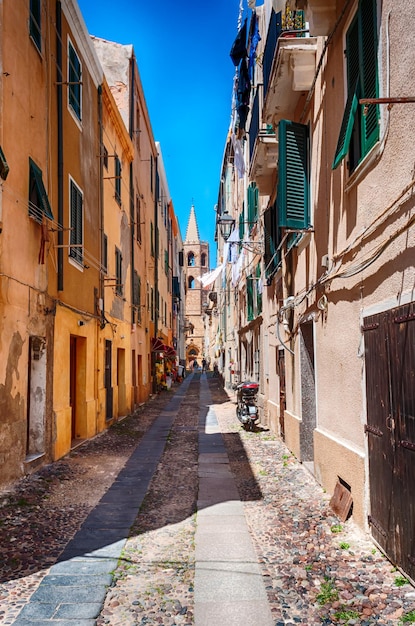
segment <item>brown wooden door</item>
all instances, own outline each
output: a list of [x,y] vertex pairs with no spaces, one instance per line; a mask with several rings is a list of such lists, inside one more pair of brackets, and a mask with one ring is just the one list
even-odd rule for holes
[[369,519],[374,538],[393,562],[403,568],[411,577],[415,579],[415,501],[411,494],[415,480],[415,320],[414,303],[393,310],[364,318],[367,411],[367,424],[371,513]]

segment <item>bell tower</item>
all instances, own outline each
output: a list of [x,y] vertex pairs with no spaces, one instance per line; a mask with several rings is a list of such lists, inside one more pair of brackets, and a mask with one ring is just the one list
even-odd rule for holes
[[192,204],[188,222],[185,239],[183,243],[185,272],[186,276],[186,286],[185,323],[187,328],[186,351],[186,363],[187,367],[196,358],[200,367],[202,359],[205,355],[205,343],[203,316],[208,300],[208,290],[204,289],[198,279],[209,270],[209,243],[200,240],[195,209]]

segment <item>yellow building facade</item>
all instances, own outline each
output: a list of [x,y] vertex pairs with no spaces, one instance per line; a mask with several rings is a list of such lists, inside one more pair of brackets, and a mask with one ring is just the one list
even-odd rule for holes
[[124,59],[118,78],[128,77],[124,89],[117,91],[111,78],[104,74],[105,64],[86,28],[76,0],[17,3],[5,0],[0,6],[0,312],[0,486],[6,486],[45,463],[58,459],[132,411],[153,392],[154,368],[151,347],[158,328],[171,344],[172,338],[172,267],[163,264],[163,312],[157,282],[160,240],[165,251],[171,243],[169,212],[169,197],[161,207],[158,155],[132,46],[119,46]]

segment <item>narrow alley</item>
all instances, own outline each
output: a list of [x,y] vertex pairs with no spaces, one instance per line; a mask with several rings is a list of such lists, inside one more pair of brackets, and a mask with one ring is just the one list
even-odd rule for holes
[[227,393],[212,373],[194,373],[169,392],[163,392],[133,414],[62,459],[19,482],[13,492],[3,494],[0,501],[0,541],[3,549],[0,573],[0,624],[22,626],[54,624],[61,626],[148,625],[245,626],[350,624],[391,626],[411,622],[415,612],[415,590],[350,520],[341,525],[329,508],[329,499],[312,477],[271,432],[260,427],[254,432],[245,432],[236,418],[233,392]]

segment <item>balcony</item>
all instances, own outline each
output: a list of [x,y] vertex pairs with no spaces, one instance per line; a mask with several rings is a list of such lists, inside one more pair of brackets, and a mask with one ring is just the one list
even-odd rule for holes
[[317,38],[295,38],[281,36],[278,41],[278,45],[270,73],[269,84],[263,108],[263,123],[272,125],[275,129],[281,119],[293,120],[295,111],[301,96],[307,93],[312,85],[316,69]]
[[259,84],[253,101],[249,133],[250,159],[250,179],[256,182],[260,195],[270,195],[275,184],[274,180],[276,171],[278,154],[278,144],[274,129],[270,126],[263,126],[261,123],[261,117],[263,86]]
[[300,97],[311,88],[316,68],[317,38],[307,38],[303,11],[287,11],[283,14],[272,12],[262,57],[263,83],[258,85],[252,104],[249,132],[250,164],[249,178],[255,181],[261,195],[270,195],[275,185],[278,154],[278,144],[276,132],[279,121],[285,118],[293,120]]
[[[312,36],[327,36],[331,33],[336,21],[336,0],[308,0],[306,10],[306,19],[309,24],[309,31]],[[294,10],[304,4],[304,0],[290,0],[290,6],[292,10]]]

